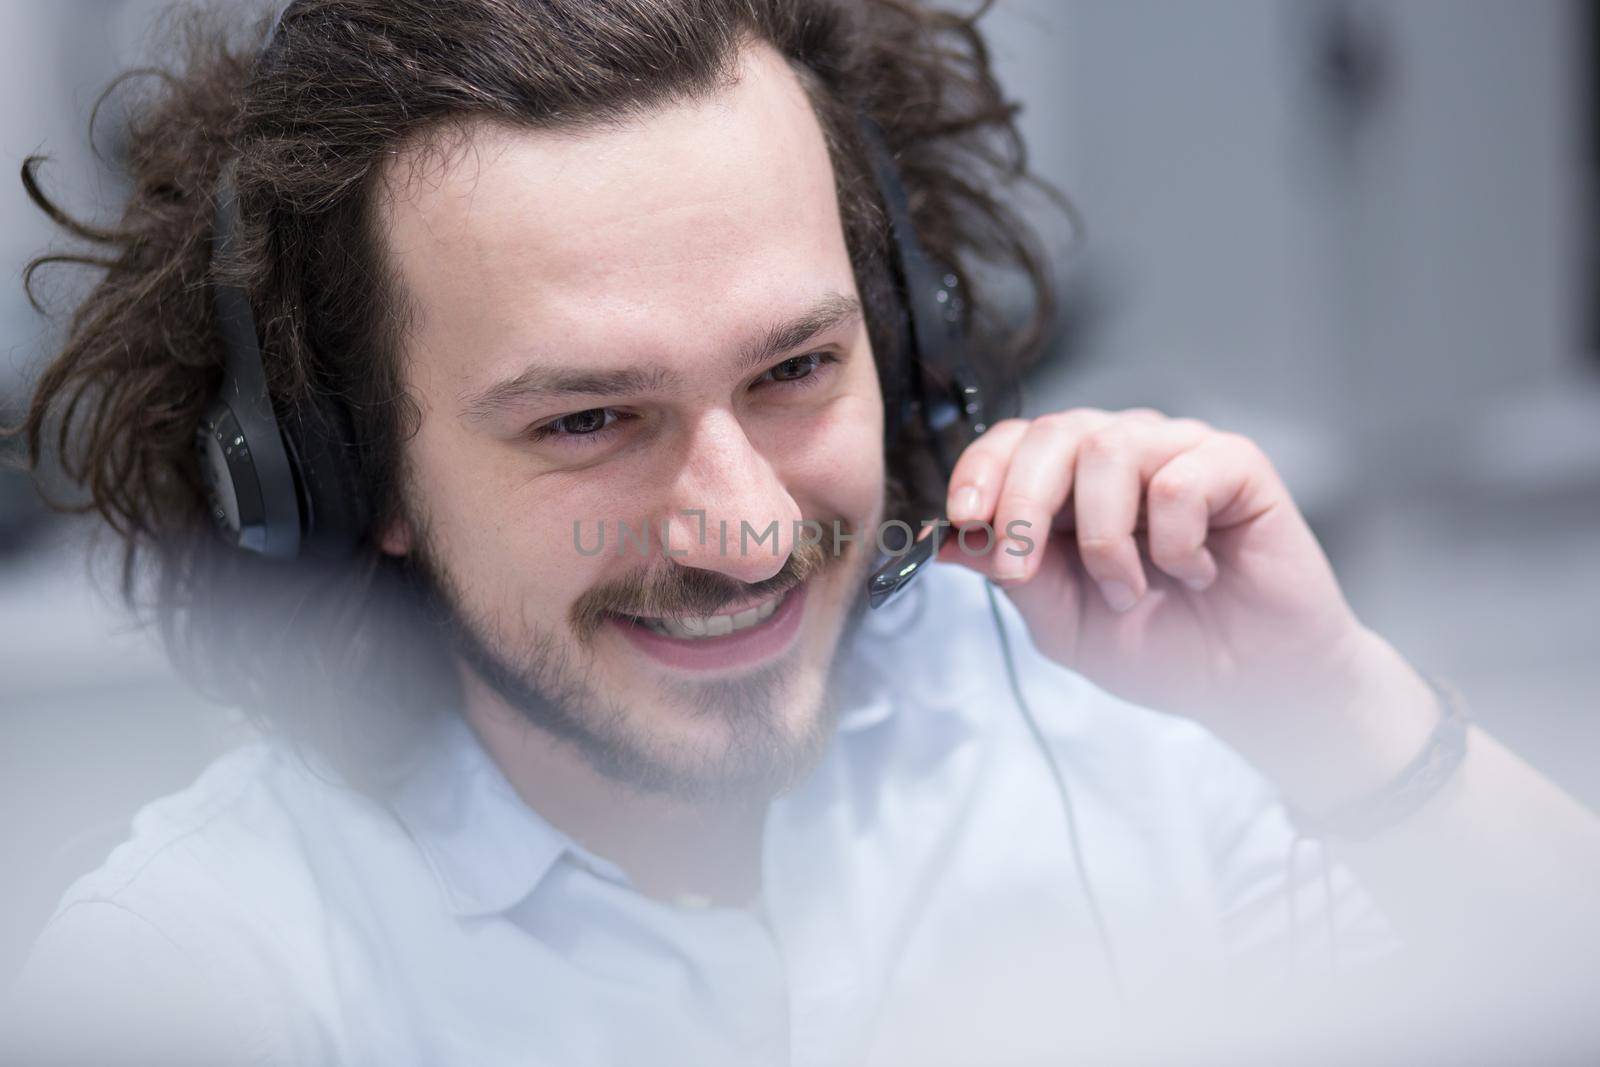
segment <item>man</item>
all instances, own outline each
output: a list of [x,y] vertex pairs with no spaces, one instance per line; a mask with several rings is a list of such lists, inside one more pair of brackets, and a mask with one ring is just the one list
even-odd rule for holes
[[[204,44],[131,126],[132,202],[109,242],[118,254],[41,383],[26,432],[64,414],[66,457],[154,583],[162,630],[202,683],[258,716],[266,738],[222,758],[191,788],[141,811],[131,840],[71,889],[37,945],[16,994],[30,1052],[270,1063],[1010,1063],[1125,1048],[1121,1019],[1205,1019],[1222,978],[1257,996],[1285,975],[1314,983],[1368,966],[1401,943],[1482,966],[1509,946],[1539,946],[1541,964],[1582,963],[1593,940],[1583,888],[1600,867],[1597,820],[1475,728],[1452,750],[1448,702],[1354,614],[1270,462],[1245,438],[1151,411],[1079,411],[1000,422],[965,448],[937,500],[922,500],[908,455],[884,452],[889,238],[852,117],[867,112],[887,129],[929,250],[968,269],[985,255],[1037,282],[1030,242],[986,185],[1023,173],[992,146],[1013,129],[972,23],[893,3],[301,0],[258,60]],[[248,292],[279,411],[337,400],[368,518],[355,555],[262,560],[214,538],[191,441],[223,366],[211,293],[225,283]],[[871,613],[863,595],[884,521],[942,509],[963,531],[899,600]],[[997,379],[1033,347],[975,297],[974,357]],[[1289,812],[1350,835],[1316,884],[1298,872]],[[239,247],[211,256],[220,175],[234,166]],[[1351,811],[1383,814],[1363,839]]]

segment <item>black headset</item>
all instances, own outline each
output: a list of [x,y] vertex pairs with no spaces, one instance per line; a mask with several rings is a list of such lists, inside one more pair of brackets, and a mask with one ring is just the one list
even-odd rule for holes
[[[242,549],[278,560],[307,556],[335,557],[349,553],[365,533],[369,520],[367,496],[360,489],[352,456],[354,441],[347,412],[339,405],[319,401],[310,411],[292,410],[280,416],[273,405],[261,353],[259,334],[246,292],[233,284],[213,282],[215,312],[224,352],[222,383],[203,416],[195,438],[210,511],[223,536]],[[225,166],[215,194],[213,261],[226,259],[235,245],[240,224],[234,179],[234,161]]]
[[[335,558],[349,554],[361,540],[370,524],[369,501],[360,484],[353,455],[356,446],[348,411],[341,405],[313,398],[310,409],[276,410],[261,353],[261,337],[246,291],[217,277],[217,263],[226,263],[235,249],[242,224],[235,181],[237,159],[222,168],[214,194],[212,253],[213,302],[224,356],[223,377],[197,428],[195,444],[211,517],[223,538],[240,549],[272,559],[287,560],[303,556]],[[279,6],[256,61],[257,67],[272,48],[292,0]]]
[[991,418],[975,369],[967,358],[967,311],[959,277],[953,270],[932,260],[925,251],[912,222],[909,199],[883,129],[867,115],[859,114],[857,123],[872,174],[889,224],[891,253],[890,262],[896,293],[896,342],[893,355],[894,369],[885,383],[887,445],[892,449],[899,445],[907,425],[920,424],[947,479],[958,453],[950,451],[986,430]]

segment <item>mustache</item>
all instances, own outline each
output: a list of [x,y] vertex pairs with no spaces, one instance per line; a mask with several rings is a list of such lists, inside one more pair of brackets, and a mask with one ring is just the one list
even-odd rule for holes
[[587,642],[611,614],[668,618],[716,615],[727,605],[751,599],[763,599],[784,593],[819,574],[829,564],[830,556],[821,545],[797,541],[779,572],[757,583],[747,583],[714,571],[671,564],[666,570],[653,570],[604,583],[587,591],[573,604],[569,620],[578,639]]

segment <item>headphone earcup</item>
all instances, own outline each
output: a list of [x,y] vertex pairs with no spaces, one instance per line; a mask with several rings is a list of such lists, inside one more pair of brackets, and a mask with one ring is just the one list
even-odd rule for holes
[[867,309],[869,321],[874,324],[872,339],[884,409],[884,441],[886,453],[893,454],[906,443],[907,429],[915,419],[913,384],[914,365],[909,313],[902,298],[891,261],[886,261],[881,270],[869,272],[861,280],[861,295]]
[[261,555],[281,559],[295,558],[301,548],[302,513],[294,461],[285,445],[275,421],[267,420],[234,390],[230,390],[239,406],[220,395],[210,402],[196,429],[194,444],[201,481],[206,491],[206,507],[216,528],[230,544]]
[[369,508],[359,485],[353,432],[343,411],[325,403],[309,413],[294,412],[281,420],[295,473],[303,517],[302,554],[320,558],[339,558],[352,553],[366,531]]

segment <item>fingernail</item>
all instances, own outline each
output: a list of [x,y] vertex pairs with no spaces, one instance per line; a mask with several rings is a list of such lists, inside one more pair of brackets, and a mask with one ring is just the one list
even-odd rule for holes
[[1016,540],[1008,540],[1002,543],[994,569],[995,577],[1000,580],[1010,580],[1022,577],[1026,568],[1026,558],[1022,543]]
[[961,489],[956,493],[953,510],[957,515],[966,516],[977,514],[980,504],[980,499],[978,491],[975,487],[968,486]]
[[1137,598],[1132,588],[1127,584],[1116,581],[1106,581],[1099,584],[1105,599],[1112,610],[1120,613],[1125,612],[1135,605]]
[[1194,577],[1184,579],[1186,585],[1193,590],[1197,592],[1202,592],[1210,586],[1211,582],[1210,578]]

